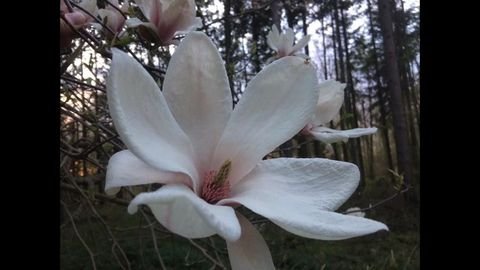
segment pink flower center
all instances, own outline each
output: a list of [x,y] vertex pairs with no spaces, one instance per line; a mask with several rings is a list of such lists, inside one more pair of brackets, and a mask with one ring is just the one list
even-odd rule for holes
[[222,199],[227,198],[230,194],[230,184],[228,180],[228,176],[230,171],[231,165],[231,161],[226,160],[218,171],[212,170],[205,173],[203,180],[203,184],[201,192],[201,197],[207,202],[212,204],[216,203]]
[[279,48],[277,52],[277,58],[281,58],[287,56],[288,56],[287,49],[283,48]]

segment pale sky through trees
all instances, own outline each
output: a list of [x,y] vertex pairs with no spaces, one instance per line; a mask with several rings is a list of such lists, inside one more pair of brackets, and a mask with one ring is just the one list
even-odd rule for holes
[[[322,36],[319,34],[321,25],[319,20],[314,20],[308,24],[307,33],[311,35],[310,41],[308,44],[309,54],[315,64],[320,67],[319,59],[322,57],[321,52],[317,52],[317,47],[322,49]],[[223,17],[224,6],[222,0],[214,0],[214,5],[209,6],[207,9],[211,12],[217,13],[219,16],[213,16],[213,19],[219,19]],[[366,16],[359,16],[359,18],[353,21],[351,28],[353,30],[368,24]],[[362,3],[360,7],[355,6],[354,8],[350,8],[347,13],[349,16],[360,13],[364,13],[366,8],[366,3]],[[408,9],[412,7],[419,9],[420,0],[404,0],[405,9]],[[85,63],[89,61],[94,50],[86,48],[87,50],[82,58]],[[88,69],[85,69],[85,77],[93,80],[92,84],[95,85],[95,80],[99,79],[103,81],[103,78],[95,78]],[[283,11],[281,25],[283,33],[288,26],[285,17],[284,11]],[[247,33],[242,40],[242,42],[246,48],[248,41],[251,37],[251,34]],[[296,31],[295,43],[303,37],[303,33]],[[106,65],[101,57],[97,57],[96,62],[100,66]],[[325,26],[325,34],[331,35],[331,28]],[[169,48],[170,53],[173,54],[175,50],[175,45],[170,45]],[[223,27],[221,23],[220,22],[212,24],[212,27]],[[80,65],[80,59],[75,59],[75,65]],[[323,80],[323,73],[319,72],[319,78]],[[154,58],[153,60],[154,64],[158,64],[158,59]],[[327,49],[327,57],[330,57],[331,52]],[[368,29],[359,29],[368,33]],[[324,24],[328,24],[327,20]],[[272,26],[264,26],[269,28]]]
[[[321,24],[319,20],[316,19],[308,23],[307,33],[311,35],[310,41],[308,44],[309,54],[313,61],[317,66],[321,65],[318,61],[321,57],[321,52],[317,52],[317,47],[322,48],[322,38],[320,33],[319,35]],[[214,0],[214,5],[207,8],[211,12],[216,12],[219,16],[213,16],[213,19],[218,19],[223,17],[224,6],[222,0]],[[367,7],[366,3],[362,3],[359,7],[356,5],[348,10],[346,15],[349,17],[360,13],[364,13]],[[368,25],[367,18],[366,16],[360,16],[352,22],[351,30],[357,29],[364,25]],[[420,0],[404,0],[404,6],[406,10],[413,7],[419,10]],[[283,9],[282,15],[281,28],[282,26],[281,33],[288,27],[286,20],[285,12]],[[296,31],[296,38],[295,42],[299,40],[303,37],[303,33]],[[212,24],[212,27],[223,27],[220,22]],[[325,34],[331,35],[331,28],[326,27]],[[173,54],[175,46],[168,47]],[[247,40],[243,38],[242,43],[246,46],[247,44]],[[359,30],[363,32],[368,32],[367,28]],[[251,38],[248,32],[244,38]],[[323,79],[323,75],[319,74],[321,79]],[[269,28],[272,26],[264,26]],[[327,51],[327,55],[331,54]],[[327,20],[325,23],[328,24]],[[311,8],[312,4],[309,8]]]
[[[312,36],[309,43],[309,50],[311,59],[319,66],[318,59],[321,59],[321,52],[317,52],[317,47],[322,48],[322,35],[317,33],[317,31],[320,32],[321,24],[319,20],[315,20],[309,24],[306,32]],[[356,6],[352,8],[350,8],[346,14],[347,18],[360,13],[364,13],[367,8],[366,3],[362,3],[360,7]],[[359,16],[358,19],[354,20],[350,29],[351,30],[359,29],[362,25],[367,26],[368,24],[368,18],[365,16]],[[404,3],[406,10],[412,7],[419,9],[420,0],[405,0]],[[303,37],[303,33],[296,32],[296,41]],[[331,28],[325,26],[326,34],[331,35]],[[368,29],[360,29],[360,31],[368,33]],[[285,26],[282,22],[282,28],[288,27],[285,21]],[[323,79],[323,75],[319,73],[319,77]],[[325,20],[326,26],[329,22]],[[330,54],[327,50],[327,56]],[[314,45],[317,44],[317,46]]]

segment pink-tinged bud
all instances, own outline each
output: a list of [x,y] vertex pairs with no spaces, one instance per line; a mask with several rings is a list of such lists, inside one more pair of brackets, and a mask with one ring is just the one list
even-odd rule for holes
[[311,130],[314,126],[314,125],[310,123],[306,125],[300,132],[300,134],[307,136],[311,134]]
[[132,18],[126,21],[128,27],[138,27],[138,34],[144,39],[150,42],[160,45],[165,45],[176,44],[174,37],[178,34],[183,34],[194,30],[202,25],[200,18],[196,17],[195,4],[194,0],[137,0],[135,1],[149,22],[143,22],[136,18]]
[[97,24],[96,23],[96,27],[103,30],[105,34],[108,38],[112,38],[116,34],[120,33],[125,23],[126,19],[124,15],[119,11],[126,12],[128,11],[129,4],[130,3],[126,2],[120,7],[117,0],[112,0],[109,2],[115,6],[114,8],[111,4],[107,4],[105,9],[98,9],[98,13],[101,19],[106,25],[113,33],[113,35],[110,31],[102,29],[101,25]]
[[65,48],[69,46],[73,38],[77,37],[76,36],[75,30],[78,30],[86,26],[94,20],[91,15],[95,16],[97,12],[96,0],[84,0],[78,4],[80,6],[90,14],[88,14],[82,10],[74,7],[70,13],[64,1],[69,1],[67,0],[60,1],[60,5],[61,17],[63,14],[64,18],[60,18],[60,48]]

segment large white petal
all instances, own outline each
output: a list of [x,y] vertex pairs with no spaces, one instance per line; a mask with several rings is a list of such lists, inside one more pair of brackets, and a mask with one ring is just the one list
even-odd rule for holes
[[240,239],[234,242],[227,241],[227,248],[232,270],[264,270],[275,269],[269,249],[263,238],[253,225],[243,216],[237,212],[238,221],[239,219],[242,231]]
[[359,182],[360,176],[358,168],[355,164],[335,160],[316,158],[276,158],[267,160],[260,161],[252,172],[236,185],[232,187],[230,198],[218,203],[222,203],[231,199],[236,201],[243,198],[251,198],[274,204],[278,201],[286,203],[299,205],[306,204],[311,204],[321,210],[333,211],[337,209],[351,196],[357,187]]
[[149,206],[157,220],[164,226],[171,231],[186,238],[201,238],[213,235],[218,234],[228,241],[235,241],[239,239],[241,234],[241,227],[233,209],[228,206],[212,205],[207,203],[201,199],[190,189],[184,185],[173,184],[166,185],[154,192],[142,193],[136,196],[131,202],[128,208],[128,212],[132,214],[138,211],[138,205],[144,204]]
[[295,44],[296,45],[291,48],[292,52],[296,52],[301,50],[302,49],[307,45],[310,40],[311,35],[306,35]]
[[374,233],[378,231],[384,230],[388,231],[388,227],[383,223],[373,220],[361,217],[341,214],[333,212],[320,210],[315,212],[307,213],[304,211],[294,212],[296,209],[291,209],[292,213],[290,210],[284,210],[284,214],[278,216],[278,213],[271,215],[263,215],[279,226],[292,233],[303,237],[322,240],[342,240]]
[[105,191],[107,194],[112,195],[118,192],[122,186],[129,186],[156,183],[168,184],[169,183],[181,183],[185,185],[191,185],[191,181],[189,177],[184,174],[178,173],[160,171],[150,166],[136,157],[134,154],[127,150],[123,150],[114,154],[110,159],[107,167]]
[[313,122],[314,126],[319,126],[327,123],[331,121],[339,112],[344,100],[344,91],[346,84],[333,80],[329,80],[319,84],[319,96]]
[[286,56],[291,54],[293,51],[294,33],[292,29],[288,28],[283,34],[280,34],[279,38],[278,53],[280,57]]
[[277,25],[273,25],[271,30],[268,34],[267,37],[267,43],[270,47],[271,48],[276,51],[278,50],[279,34],[279,32],[276,26]]
[[316,73],[312,65],[304,62],[304,59],[293,56],[288,56],[280,59],[267,66],[251,81],[233,112],[215,152],[213,164],[218,168],[227,159],[232,161],[231,171],[229,181],[233,185],[255,167],[258,162],[267,154],[299,132],[307,123],[309,119],[314,112],[316,101],[318,97],[318,87]]
[[215,148],[221,136],[232,111],[232,99],[227,76],[222,59],[214,45],[206,35],[200,32],[192,32],[185,37],[176,50],[169,63],[163,87],[163,93],[171,111],[179,125],[189,137],[196,152],[197,161],[200,168],[204,168],[209,165]]
[[331,212],[343,204],[357,187],[360,175],[356,165],[349,163],[324,159],[300,159],[280,158],[260,162],[258,166],[236,186],[232,188],[231,198],[220,201],[219,204],[229,204],[240,203],[255,212],[265,217],[286,230],[304,237],[327,240],[339,240],[368,234],[387,228],[384,224],[372,220]]
[[107,95],[110,112],[119,135],[132,153],[151,166],[162,171],[181,172],[190,176],[194,182],[198,180],[198,174],[193,161],[193,149],[189,139],[178,125],[171,113],[161,92],[153,79],[139,63],[120,50],[112,49],[113,57],[107,83]]
[[289,28],[287,28],[284,34],[283,33],[284,39],[285,44],[288,44],[288,47],[291,48],[292,48],[294,41],[294,34],[295,36],[293,29]]
[[345,142],[350,138],[355,138],[366,135],[370,135],[376,133],[377,128],[358,128],[347,130],[338,130],[332,129],[325,127],[321,126],[319,127],[315,127],[309,130],[309,133],[317,140],[321,141],[325,143],[333,143],[342,141]]

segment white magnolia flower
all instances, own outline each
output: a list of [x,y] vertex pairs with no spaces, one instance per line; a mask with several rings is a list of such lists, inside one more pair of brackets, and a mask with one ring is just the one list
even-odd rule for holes
[[128,19],[126,23],[128,27],[141,27],[141,31],[143,37],[151,41],[162,45],[177,44],[178,41],[173,39],[175,35],[186,33],[202,26],[201,19],[196,17],[195,4],[195,0],[134,0],[142,12],[149,22],[143,22],[137,18]]
[[277,54],[273,57],[276,59],[282,58],[282,57],[295,55],[305,57],[303,58],[309,57],[299,51],[304,48],[308,43],[310,39],[310,35],[306,35],[301,39],[294,45],[294,33],[292,29],[288,28],[284,34],[280,34],[279,31],[275,25],[273,25],[271,30],[267,36],[267,43]]
[[[106,21],[106,25],[115,33],[120,33],[125,23],[125,19],[124,15],[119,12],[120,11],[115,8],[110,4],[106,4],[105,9],[98,9],[98,13],[102,21]],[[128,9],[130,6],[128,1],[125,1],[121,8],[117,0],[110,0],[110,3],[112,4],[123,12],[128,12]],[[102,29],[102,26],[99,24],[94,24],[97,29]],[[111,35],[110,31],[106,31],[107,35]]]
[[353,207],[351,208],[350,208],[346,210],[346,214],[349,215],[360,217],[365,217],[365,212],[361,211],[360,212],[361,208],[357,207]]
[[325,126],[329,122],[338,114],[343,103],[344,97],[344,90],[347,85],[334,80],[329,80],[319,84],[319,95],[316,107],[315,113],[310,123],[306,126],[302,132],[305,134],[312,135],[314,138],[327,144],[342,141],[346,142],[350,138],[354,138],[375,133],[378,128],[358,128],[347,130],[337,130],[329,128]]
[[108,165],[105,191],[112,195],[124,186],[158,183],[165,184],[156,191],[140,193],[131,202],[128,208],[129,213],[135,213],[141,204],[148,205],[159,222],[172,232],[188,238],[201,238],[218,234],[226,240],[232,269],[275,269],[269,250],[260,234],[248,220],[234,210],[235,206],[242,205],[265,217],[286,230],[301,236],[315,239],[336,240],[354,237],[388,229],[385,225],[376,221],[332,212],[346,201],[359,184],[359,171],[356,165],[350,163],[321,159],[282,158],[262,160],[263,157],[301,130],[314,112],[318,93],[318,86],[314,68],[299,57],[284,57],[265,68],[251,80],[240,101],[233,110],[227,75],[220,54],[208,37],[201,32],[192,32],[183,39],[171,58],[161,92],[154,80],[140,64],[120,50],[112,49],[113,57],[107,84],[107,94],[111,116],[120,136],[129,149],[112,155]]

